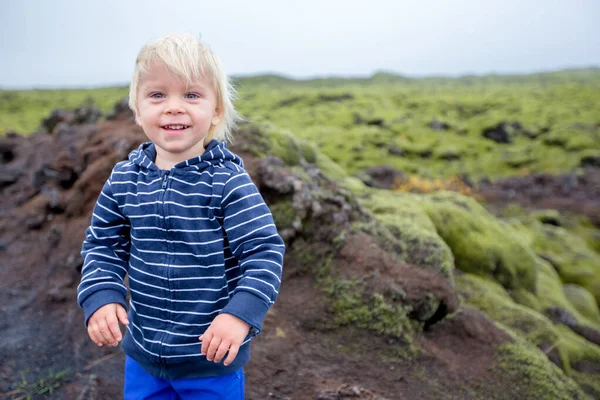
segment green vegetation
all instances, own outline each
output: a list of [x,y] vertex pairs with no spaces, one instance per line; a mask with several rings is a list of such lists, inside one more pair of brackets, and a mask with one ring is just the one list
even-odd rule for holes
[[28,382],[27,375],[29,373],[29,369],[21,372],[21,380],[15,389],[4,394],[8,396],[13,396],[12,399],[17,400],[30,400],[46,394],[51,394],[54,390],[68,382],[71,378],[69,375],[70,372],[68,368],[61,371],[54,373],[52,369],[49,370],[48,375],[33,382]]
[[[595,106],[600,101],[600,69],[584,69],[532,75],[409,79],[385,73],[362,79],[344,79],[336,78],[299,81],[273,75],[234,79],[240,95],[236,104],[242,115],[255,122],[270,122],[316,144],[320,150],[352,175],[367,167],[385,163],[408,173],[430,178],[457,176],[465,174],[472,178],[505,176],[537,171],[553,173],[576,169],[586,155],[600,155],[600,109]],[[91,97],[103,112],[107,113],[119,99],[127,95],[127,87],[83,90],[0,91],[0,133],[9,130],[26,133],[37,130],[41,120],[54,108],[73,109]],[[484,130],[495,126],[506,121],[505,130],[509,143],[499,143],[481,136]]]

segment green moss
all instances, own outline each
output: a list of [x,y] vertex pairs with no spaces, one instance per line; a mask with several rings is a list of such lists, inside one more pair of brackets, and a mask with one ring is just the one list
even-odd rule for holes
[[572,371],[571,376],[579,385],[583,390],[586,393],[593,399],[600,399],[600,380],[598,376],[591,375],[583,373],[576,371]]
[[359,196],[359,203],[366,209],[372,212],[377,220],[387,228],[387,232],[381,232],[381,229],[363,226],[362,229],[379,236],[382,242],[395,243],[394,250],[401,261],[412,264],[431,268],[441,273],[452,282],[452,273],[454,265],[454,260],[450,249],[437,233],[435,227],[420,205],[423,201],[421,196],[413,194],[373,189],[363,189],[363,196]]
[[522,243],[520,235],[507,224],[495,218],[473,199],[456,193],[448,192],[441,192],[424,197],[423,207],[435,225],[438,233],[451,249],[455,259],[455,266],[463,271],[491,277],[507,288],[512,289],[524,288],[534,294],[536,289],[536,278],[535,255],[527,246]]
[[298,217],[296,211],[292,207],[291,200],[286,200],[284,201],[279,201],[276,203],[269,206],[275,222],[278,229],[283,229],[288,228],[293,226],[300,221],[296,221]]
[[409,306],[393,305],[386,301],[381,294],[364,295],[359,281],[339,280],[331,280],[324,283],[326,293],[332,298],[332,309],[335,315],[334,323],[338,325],[355,325],[360,328],[373,331],[381,335],[385,335],[400,339],[407,344],[412,343],[412,335],[415,327],[408,318],[408,314],[411,310]]
[[528,236],[528,240],[534,250],[538,255],[551,263],[564,283],[574,283],[584,287],[593,294],[597,302],[600,303],[600,259],[600,255],[590,248],[585,240],[562,227],[544,224],[534,219],[522,219],[517,222],[513,222],[513,226],[519,229],[524,235]]
[[563,288],[566,299],[569,301],[578,312],[589,320],[596,323],[600,326],[600,310],[592,294],[585,288],[575,284],[565,284]]
[[[596,329],[600,330],[600,325],[593,319],[589,318],[578,309],[567,297],[561,280],[559,276],[552,266],[547,262],[539,258],[536,259],[538,271],[538,286],[537,299],[542,311],[553,307],[557,307],[566,310],[573,315],[579,324],[592,326]],[[592,296],[592,302],[595,303]]]
[[[519,304],[527,307],[537,312],[543,312],[543,308],[539,301],[538,297],[530,292],[522,288],[518,288],[510,292],[510,296],[515,302]],[[538,285],[538,292],[539,290],[539,283]]]
[[[517,331],[523,337],[537,346],[550,346],[559,342],[559,336],[553,327],[552,323],[548,318],[529,308],[515,303],[502,286],[486,278],[470,274],[465,274],[456,278],[457,290],[464,298],[466,303],[479,309],[495,320]],[[568,358],[562,347],[557,346],[562,365],[568,368]]]
[[[507,327],[517,337],[525,340],[536,347],[545,349],[547,352],[554,351],[560,361],[561,368],[568,376],[573,370],[573,366],[580,362],[589,362],[600,365],[600,347],[589,342],[578,335],[565,326],[553,324],[547,317],[531,309],[515,303],[503,287],[488,279],[470,274],[464,274],[456,278],[457,289],[466,303],[481,310],[494,320]],[[546,359],[546,364],[550,364]]]
[[513,390],[519,393],[519,398],[528,399],[566,400],[579,399],[591,399],[574,380],[567,376],[557,367],[548,361],[544,354],[525,340],[513,335],[514,343],[506,344],[499,346],[496,358],[497,362],[492,366],[492,371],[502,375],[503,379],[514,383]]

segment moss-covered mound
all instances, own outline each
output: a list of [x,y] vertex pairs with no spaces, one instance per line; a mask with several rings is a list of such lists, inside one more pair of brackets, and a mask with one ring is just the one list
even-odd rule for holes
[[[316,265],[315,273],[323,291],[329,298],[333,325],[353,325],[412,344],[422,329],[447,315],[439,310],[451,303],[447,289],[459,295],[463,302],[482,311],[510,334],[514,341],[497,348],[491,372],[508,375],[527,398],[585,398],[600,395],[600,329],[597,304],[592,295],[593,286],[589,281],[597,253],[570,231],[540,221],[552,221],[561,215],[502,220],[489,213],[475,199],[452,192],[421,194],[395,192],[370,188],[351,178],[335,163],[310,144],[272,126],[249,125],[255,145],[245,149],[259,156],[274,155],[286,161],[291,173],[311,189],[302,195],[297,189],[286,203],[274,203],[275,219],[296,227],[296,239],[291,240],[296,249],[304,247],[308,265]],[[401,278],[410,271],[401,265],[409,265],[445,278],[446,290],[419,291],[418,299],[406,292],[416,288],[405,284],[412,280]],[[321,247],[305,242],[307,232],[317,233],[328,246]],[[323,204],[337,204],[333,219],[328,220],[323,213]],[[374,254],[372,248],[389,256],[365,263],[361,256]],[[310,212],[299,210],[299,196],[312,208]],[[576,259],[583,268],[583,272],[571,267]],[[341,217],[340,211],[348,207],[348,215]],[[360,232],[368,235],[369,240],[359,239]],[[589,280],[574,278],[582,274]],[[319,174],[313,169],[322,167]]]

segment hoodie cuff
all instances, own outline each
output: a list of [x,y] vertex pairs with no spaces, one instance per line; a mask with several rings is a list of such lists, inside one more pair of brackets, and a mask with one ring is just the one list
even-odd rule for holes
[[262,328],[262,324],[270,306],[265,301],[254,295],[246,291],[238,291],[232,298],[225,308],[221,310],[220,314],[225,313],[231,314],[241,319],[250,325],[253,329],[250,330],[250,335],[254,336],[258,334]]
[[84,309],[85,317],[85,327],[87,328],[89,319],[93,313],[106,304],[115,303],[121,304],[126,311],[127,307],[125,303],[125,299],[122,293],[115,290],[106,289],[94,293],[87,298],[82,304],[82,308]]

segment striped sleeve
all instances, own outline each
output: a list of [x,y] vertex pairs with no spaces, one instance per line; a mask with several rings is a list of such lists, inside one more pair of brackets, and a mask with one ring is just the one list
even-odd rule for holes
[[85,317],[85,326],[87,327],[90,316],[99,308],[110,303],[119,303],[127,310],[125,301],[127,293],[127,289],[123,282],[128,269],[130,243],[129,239],[130,223],[121,213],[112,192],[110,177],[104,185],[94,208],[90,226],[86,230],[81,253],[84,260],[81,281],[77,289],[77,304],[84,309]]
[[234,315],[243,320],[259,331],[269,308],[274,302],[279,292],[285,247],[283,240],[278,233],[271,213],[254,183],[245,171],[233,174],[225,184],[221,202],[221,209],[224,227],[232,253],[238,261],[242,274],[229,303],[222,311]]

